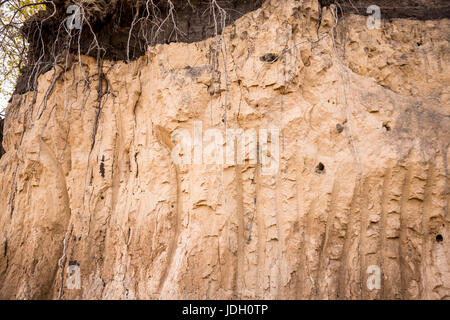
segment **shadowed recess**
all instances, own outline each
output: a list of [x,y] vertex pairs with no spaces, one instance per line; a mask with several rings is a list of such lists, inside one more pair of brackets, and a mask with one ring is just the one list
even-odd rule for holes
[[67,20],[76,16],[67,12],[73,1],[53,0],[54,5],[47,3],[47,9],[36,14],[22,27],[22,32],[29,42],[28,63],[24,69],[15,89],[16,94],[24,93],[35,87],[36,80],[39,75],[48,71],[62,53],[68,50],[72,53],[91,56],[102,59],[132,61],[144,55],[148,46],[162,43],[181,42],[191,43],[203,40],[221,33],[224,25],[228,25],[249,12],[259,8],[264,0],[108,0],[93,0],[84,2],[81,29],[75,28],[67,28]]

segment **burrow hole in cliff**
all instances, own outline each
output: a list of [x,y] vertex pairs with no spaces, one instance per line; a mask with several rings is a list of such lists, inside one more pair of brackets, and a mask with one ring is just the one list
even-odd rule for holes
[[21,94],[34,89],[37,76],[50,70],[59,57],[68,50],[73,54],[81,54],[103,59],[118,61],[132,61],[144,55],[148,46],[165,43],[180,42],[190,43],[200,41],[217,35],[220,37],[223,27],[231,24],[244,15],[261,7],[266,0],[102,0],[85,0],[79,11],[68,11],[68,6],[80,1],[53,0],[54,5],[48,5],[46,9],[38,13],[23,25],[22,31],[29,44],[29,49],[26,66],[22,69],[22,75],[17,83],[15,93]]
[[437,234],[439,235],[436,235],[436,242],[438,242],[439,243],[443,241],[443,236],[441,234]]
[[325,165],[321,162],[316,166],[315,171],[316,173],[320,175],[325,173]]

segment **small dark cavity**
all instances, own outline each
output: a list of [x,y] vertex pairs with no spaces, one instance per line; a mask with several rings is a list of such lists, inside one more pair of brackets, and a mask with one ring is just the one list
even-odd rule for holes
[[273,63],[277,61],[279,57],[276,55],[272,53],[268,53],[260,57],[260,60],[267,63]]
[[388,123],[383,123],[383,128],[387,131],[391,131],[391,128]]
[[100,173],[103,178],[105,178],[105,165],[104,163],[105,159],[103,154],[102,159],[100,165]]
[[79,266],[79,264],[76,260],[73,260],[69,261],[69,266]]
[[443,241],[443,236],[441,234],[437,234],[439,235],[436,235],[436,242],[438,242],[439,243]]
[[338,133],[342,133],[344,129],[344,127],[340,124],[336,124],[336,128],[338,132]]
[[315,172],[318,174],[324,174],[325,172],[325,168],[324,164],[320,162],[317,166],[316,165]]

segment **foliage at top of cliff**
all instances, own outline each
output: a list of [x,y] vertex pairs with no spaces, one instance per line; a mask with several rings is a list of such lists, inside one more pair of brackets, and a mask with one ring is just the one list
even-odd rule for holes
[[12,93],[21,69],[23,69],[27,63],[26,58],[27,42],[20,29],[22,25],[36,13],[40,10],[45,9],[45,5],[34,0],[4,0],[0,2],[0,117],[4,116],[2,108],[5,105],[8,98]]

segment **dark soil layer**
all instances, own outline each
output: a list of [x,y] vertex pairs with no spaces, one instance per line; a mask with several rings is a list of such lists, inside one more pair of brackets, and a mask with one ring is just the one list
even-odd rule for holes
[[372,5],[376,5],[380,7],[381,11],[381,19],[388,20],[398,18],[404,18],[418,20],[433,20],[437,19],[450,18],[450,0],[319,0],[322,6],[328,6],[333,3],[337,3],[344,14],[352,14],[367,15],[366,9]]
[[[21,94],[33,88],[37,76],[51,69],[58,55],[65,49],[69,48],[70,52],[83,54],[110,60],[133,60],[145,54],[148,45],[154,45],[159,43],[182,42],[190,43],[203,40],[221,32],[222,21],[218,8],[211,11],[211,0],[148,0],[93,0],[91,5],[87,6],[84,12],[86,19],[89,23],[84,23],[81,31],[75,29],[69,34],[65,27],[64,21],[69,16],[66,11],[71,1],[55,0],[56,9],[51,5],[47,5],[47,10],[35,15],[22,29],[30,44],[30,48],[28,56],[29,62],[16,86],[15,93]],[[217,4],[226,11],[226,26],[247,13],[260,7],[265,0],[217,0]],[[171,7],[170,2],[173,6],[173,16],[168,17]],[[145,5],[153,2],[153,7]],[[174,20],[177,25],[174,29]],[[132,32],[129,31],[133,24]]]
[[[21,94],[33,89],[39,75],[51,69],[60,54],[66,49],[73,53],[79,53],[109,60],[133,60],[145,54],[148,45],[175,42],[194,42],[202,40],[221,32],[221,20],[216,9],[216,21],[210,6],[211,0],[144,0],[91,0],[85,11],[85,16],[88,23],[84,23],[82,30],[73,30],[69,33],[64,27],[68,15],[66,11],[71,2],[67,0],[54,0],[55,7],[47,4],[47,11],[40,12],[27,22],[22,29],[30,45],[28,56],[28,65],[23,70],[15,89],[15,94]],[[381,19],[403,18],[424,20],[433,19],[450,18],[450,0],[318,0],[323,7],[337,2],[341,15],[352,14],[367,15],[366,10],[371,5],[378,5],[381,9]],[[260,7],[266,0],[217,0],[218,4],[227,11],[226,25],[230,24],[243,15]],[[173,6],[173,16],[166,20],[159,30],[158,26],[166,18],[171,9],[170,2]],[[145,3],[154,3],[150,9]],[[175,20],[177,29],[173,28]],[[132,32],[129,31],[133,24]]]

